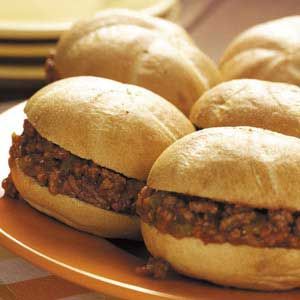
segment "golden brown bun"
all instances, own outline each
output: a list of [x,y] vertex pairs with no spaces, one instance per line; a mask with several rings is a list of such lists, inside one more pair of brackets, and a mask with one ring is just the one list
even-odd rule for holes
[[195,103],[191,110],[190,119],[197,127],[201,128],[230,126],[250,126],[263,128],[289,135],[300,137],[300,88],[294,85],[282,83],[277,83],[251,79],[242,79],[240,80],[234,80],[219,84],[210,90],[204,93],[200,99]]
[[260,290],[286,290],[300,286],[300,250],[296,249],[274,248],[259,248],[243,245],[232,245],[228,243],[218,244],[204,244],[200,239],[192,238],[187,238],[177,239],[169,234],[164,234],[160,232],[154,227],[142,222],[141,224],[142,234],[147,248],[153,256],[162,258],[169,262],[175,270],[185,275],[210,281],[221,285]]
[[157,18],[148,16],[137,12],[126,10],[107,10],[90,19],[76,23],[71,29],[62,36],[57,46],[54,64],[59,78],[82,75],[93,75],[107,78],[144,87],[155,92],[170,101],[187,115],[193,103],[200,97],[203,92],[216,84],[220,81],[219,71],[213,61],[204,54],[197,48],[184,30],[176,24]]
[[257,128],[245,127],[219,127],[206,129],[191,134],[181,139],[166,149],[154,164],[150,172],[147,184],[154,189],[174,192],[214,199],[219,201],[240,204],[260,208],[268,208],[272,209],[285,208],[296,210],[300,210],[300,139]]
[[253,27],[242,33],[234,39],[225,52],[221,60],[220,67],[222,75],[225,80],[240,78],[253,78],[272,81],[285,82],[300,85],[300,16],[291,16],[261,24]]
[[91,159],[97,164],[123,174],[128,177],[145,180],[153,163],[163,150],[182,136],[194,131],[194,127],[186,117],[175,107],[167,101],[155,94],[142,88],[131,85],[122,84],[111,80],[94,77],[86,77],[82,76],[60,80],[43,88],[31,97],[24,110],[30,122],[43,137],[76,155],[85,159]]
[[63,222],[77,229],[103,237],[116,238],[120,238],[139,239],[140,235],[140,226],[138,217],[121,214],[102,209],[79,200],[65,195],[60,194],[54,195],[49,192],[47,188],[41,186],[32,178],[24,174],[18,165],[18,161],[14,161],[11,167],[11,173],[14,184],[21,195],[29,204],[38,210]]

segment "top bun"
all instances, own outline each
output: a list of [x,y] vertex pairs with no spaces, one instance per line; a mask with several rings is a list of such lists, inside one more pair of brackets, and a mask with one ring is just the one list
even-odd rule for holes
[[253,78],[271,81],[285,82],[300,85],[300,16],[291,16],[261,24],[253,27],[242,33],[234,39],[225,52],[220,64],[221,72],[225,80],[240,78]]
[[230,126],[250,126],[263,128],[289,135],[300,137],[300,88],[294,85],[264,81],[252,79],[241,79],[221,83],[203,94],[201,98],[196,102],[191,111],[190,118],[193,123],[199,128]]
[[55,71],[59,78],[82,75],[90,75],[103,77],[144,87],[155,92],[171,102],[186,114],[189,113],[190,108],[203,92],[219,82],[219,72],[213,61],[200,51],[188,36],[184,29],[173,23],[137,12],[126,10],[108,10],[100,13],[95,17],[75,24],[72,28],[63,35],[58,43],[54,60]]
[[159,96],[151,92],[139,87],[119,83],[111,80],[94,77],[87,77],[83,76],[60,80],[43,88],[32,96],[24,109],[30,122],[43,137],[69,151],[73,154],[85,159],[91,159],[97,164],[120,173],[128,177],[145,180],[153,163],[163,150],[179,138],[194,131],[194,127],[180,111],[170,103]]
[[181,139],[166,149],[154,164],[150,172],[147,184],[155,189],[180,193],[212,199],[218,201],[245,205],[253,207],[274,209],[285,208],[295,210],[300,210],[300,139],[257,128],[245,127],[219,127],[207,129],[193,133]]

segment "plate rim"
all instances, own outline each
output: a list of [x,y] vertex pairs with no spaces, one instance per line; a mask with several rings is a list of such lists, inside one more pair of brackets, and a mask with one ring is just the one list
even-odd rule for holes
[[[0,229],[0,244],[17,255],[21,257],[32,264],[37,266],[63,279],[93,291],[122,299],[145,299],[145,297],[150,300],[166,299],[179,300],[183,300],[186,298],[180,297],[173,297],[173,295],[167,294],[160,292],[126,283],[88,272],[76,268],[50,257],[48,257],[44,254],[19,241],[1,228]],[[82,280],[81,275],[85,274],[90,280],[94,281],[93,286]],[[66,270],[73,272],[72,281],[67,274]],[[1,196],[0,201],[7,201]],[[96,284],[100,288],[95,288]],[[105,242],[110,243],[109,241],[105,240]],[[110,288],[114,285],[114,289]],[[123,298],[125,294],[127,298]]]

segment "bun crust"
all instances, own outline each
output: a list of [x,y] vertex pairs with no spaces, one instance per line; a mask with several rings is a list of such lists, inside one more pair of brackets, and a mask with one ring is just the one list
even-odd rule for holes
[[220,75],[215,63],[197,48],[184,30],[176,24],[157,18],[144,15],[138,12],[126,10],[108,10],[100,13],[94,18],[76,23],[73,27],[62,36],[58,43],[54,60],[55,70],[59,78],[82,75],[93,75],[107,78],[144,87],[157,93],[171,102],[187,115],[193,103],[199,98],[202,93],[220,81]]
[[145,180],[153,163],[163,150],[179,138],[194,131],[194,127],[186,117],[170,103],[157,95],[140,87],[122,84],[111,80],[94,77],[75,77],[58,81],[45,87],[32,96],[24,109],[30,122],[43,137],[69,151],[73,154],[85,159],[90,159],[101,166],[108,168],[123,174],[128,177]]
[[201,98],[196,102],[191,111],[190,119],[197,127],[201,128],[230,126],[250,126],[263,128],[289,135],[300,137],[300,88],[294,85],[282,83],[277,83],[251,79],[242,79],[240,80],[234,80],[222,83],[216,86],[203,94]]
[[178,21],[180,15],[181,9],[181,5],[179,1],[180,0],[166,0],[157,3],[156,6],[150,7],[142,10],[142,12],[147,14],[151,16],[155,16],[161,18],[171,21],[175,22]]
[[181,139],[166,149],[153,165],[149,175],[147,185],[155,189],[180,193],[208,198],[223,202],[235,203],[258,208],[278,209],[283,208],[294,210],[300,210],[299,180],[300,176],[300,139],[257,128],[245,127],[220,127],[207,129],[193,133]]
[[225,81],[232,79],[241,78],[253,78],[271,81],[285,82],[299,85],[300,83],[300,27],[300,15],[283,18],[260,24],[249,29],[237,36],[228,47],[224,54],[220,64],[220,70]]
[[174,22],[178,20],[180,14],[180,10],[181,6],[179,2],[179,0],[165,0],[167,1],[158,2],[157,5],[147,8],[145,8],[141,11],[151,16],[157,16],[157,17],[172,21]]
[[141,224],[142,234],[148,250],[153,256],[162,258],[169,262],[175,270],[188,276],[207,280],[222,285],[242,288],[271,291],[274,290],[286,290],[300,286],[300,250],[279,248],[257,248],[244,245],[232,245],[228,243],[220,244],[204,244],[200,239],[190,238],[177,239],[170,235],[161,233],[154,227],[142,222]]
[[52,195],[46,187],[42,187],[32,178],[24,174],[18,165],[18,161],[14,161],[11,167],[11,173],[14,184],[21,195],[29,204],[38,210],[61,221],[66,224],[77,229],[103,237],[114,238],[140,239],[140,223],[137,216],[131,216],[123,214],[119,214],[114,212],[102,209],[79,200],[62,194]]

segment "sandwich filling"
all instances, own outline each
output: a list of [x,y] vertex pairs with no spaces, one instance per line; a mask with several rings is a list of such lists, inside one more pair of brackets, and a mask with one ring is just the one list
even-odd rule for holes
[[[13,161],[17,161],[18,165],[25,174],[33,178],[37,184],[48,188],[50,194],[63,194],[86,202],[100,208],[126,214],[135,214],[135,205],[138,193],[144,185],[144,182],[126,177],[109,169],[96,165],[93,161],[84,159],[72,154],[64,149],[42,137],[35,129],[28,120],[24,120],[24,130],[21,136],[13,135],[13,142],[10,151],[10,167]],[[2,183],[8,197],[18,198],[18,194],[14,186],[10,176]]]
[[156,227],[160,232],[170,234],[176,238],[193,237],[201,239],[205,243],[229,243],[239,245],[248,245],[256,247],[271,247],[300,248],[300,212],[295,212],[285,209],[259,209],[236,204],[231,204],[204,198],[169,192],[155,190],[148,187],[144,187],[139,195],[137,203],[137,212],[143,222]]

